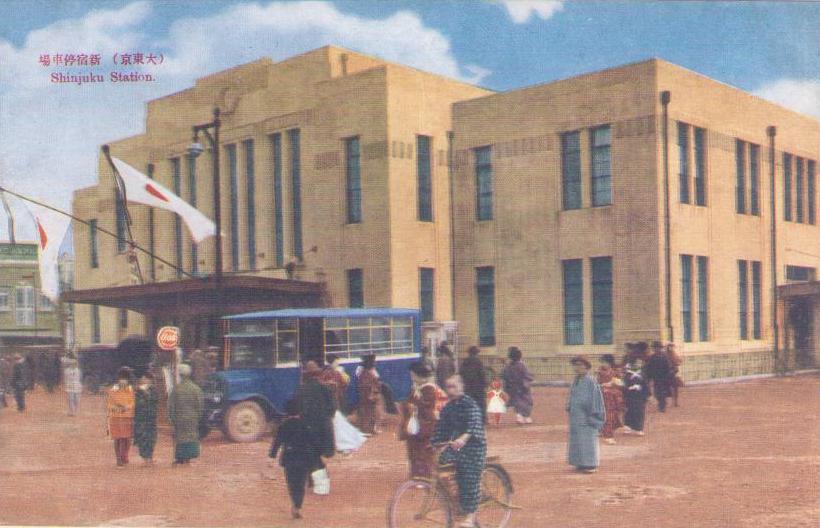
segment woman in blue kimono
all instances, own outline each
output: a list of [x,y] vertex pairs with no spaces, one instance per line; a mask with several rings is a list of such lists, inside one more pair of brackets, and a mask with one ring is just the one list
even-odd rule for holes
[[486,440],[482,410],[472,398],[464,394],[464,385],[460,376],[455,375],[448,378],[445,386],[449,401],[442,410],[431,443],[436,444],[447,444],[447,448],[442,452],[439,463],[444,464],[454,463],[456,467],[456,479],[459,495],[460,508],[464,518],[459,528],[472,528],[476,526],[475,514],[479,505],[481,476],[485,465],[486,451]]
[[595,473],[599,464],[599,448],[598,435],[605,422],[605,411],[603,399],[600,387],[590,374],[591,364],[589,360],[582,356],[577,356],[571,360],[576,376],[571,388],[567,409],[569,416],[569,430],[568,463],[574,466],[580,471],[587,473]]

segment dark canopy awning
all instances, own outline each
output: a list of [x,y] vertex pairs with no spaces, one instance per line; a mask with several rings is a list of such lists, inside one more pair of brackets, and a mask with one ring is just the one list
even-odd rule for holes
[[220,288],[212,277],[148,283],[144,284],[69,291],[62,294],[61,301],[70,303],[89,304],[125,309],[152,316],[188,317],[226,315],[260,310],[299,307],[321,307],[325,284],[292,280],[242,275],[238,276],[223,276]]
[[815,296],[820,295],[820,281],[810,281],[806,282],[798,282],[790,283],[778,286],[778,296],[782,299],[805,296]]

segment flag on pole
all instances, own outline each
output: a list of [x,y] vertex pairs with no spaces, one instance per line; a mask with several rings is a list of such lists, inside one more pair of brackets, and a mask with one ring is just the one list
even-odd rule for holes
[[125,189],[128,202],[138,203],[167,210],[175,213],[180,216],[190,230],[193,240],[198,243],[216,233],[215,223],[187,202],[141,172],[116,157],[111,157],[112,161],[122,179]]
[[25,203],[34,219],[39,242],[38,247],[38,255],[40,279],[40,288],[43,294],[53,301],[57,301],[59,297],[59,251],[70,224],[71,220],[68,216],[32,203]]

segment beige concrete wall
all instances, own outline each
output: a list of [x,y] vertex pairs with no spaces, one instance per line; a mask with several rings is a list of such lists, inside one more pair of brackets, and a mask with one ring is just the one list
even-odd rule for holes
[[[659,331],[658,221],[656,175],[657,144],[654,115],[654,65],[650,61],[625,70],[614,70],[459,103],[454,106],[456,215],[456,275],[457,317],[461,325],[464,346],[477,343],[476,266],[495,266],[496,294],[496,346],[483,351],[488,354],[505,355],[507,346],[520,346],[529,357],[583,352],[602,353],[617,350],[623,341]],[[592,346],[590,257],[612,256],[614,276],[615,344]],[[563,346],[562,259],[584,258],[585,346]],[[613,206],[590,208],[590,127],[612,124]],[[562,211],[560,133],[581,129],[582,154],[583,208],[578,210]],[[476,222],[474,148],[486,145],[493,146],[494,220]]]

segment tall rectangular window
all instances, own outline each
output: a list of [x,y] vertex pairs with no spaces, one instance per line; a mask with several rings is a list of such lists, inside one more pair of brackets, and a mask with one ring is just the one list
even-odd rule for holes
[[709,304],[708,281],[708,258],[700,255],[697,259],[697,269],[698,309],[698,319],[699,341],[709,341]]
[[584,343],[584,321],[583,298],[583,259],[573,259],[562,261],[563,289],[564,329],[564,344],[569,345],[579,345]]
[[578,209],[582,207],[582,196],[581,185],[582,181],[581,172],[581,156],[580,135],[580,131],[574,131],[561,134],[561,160],[562,182],[562,201],[563,209],[567,210],[572,209]]
[[744,340],[748,339],[748,270],[747,261],[743,260],[738,260],[738,284],[739,306],[739,321],[740,339]]
[[359,137],[353,137],[345,140],[346,164],[346,187],[347,221],[348,224],[362,223],[362,195],[360,161],[360,142]]
[[[193,156],[187,156],[188,178],[188,201],[191,206],[195,208],[197,207],[197,192],[196,169],[196,158]],[[190,264],[191,273],[195,275],[198,273],[198,250],[196,242],[191,240],[190,252],[191,266]]]
[[[177,279],[182,277],[183,259],[183,249],[182,224],[179,215],[174,215],[174,243],[176,274]],[[181,169],[180,158],[173,158],[169,161],[171,162],[173,191],[177,196],[181,196]]]
[[116,231],[117,239],[117,249],[118,253],[122,253],[126,251],[127,247],[126,233],[127,227],[127,222],[125,206],[119,191],[116,188],[114,192],[115,210]]
[[688,156],[689,158],[689,125],[678,121],[677,126],[678,137],[677,140],[679,155],[679,198],[681,203],[690,203],[690,174]]
[[494,267],[480,267],[476,269],[476,283],[478,306],[478,319],[479,341],[479,346],[494,346],[496,342],[495,329],[495,298]]
[[761,263],[757,261],[751,262],[752,280],[752,328],[753,339],[761,339],[761,296],[762,292],[761,273]]
[[91,305],[91,339],[92,343],[100,343],[101,339],[100,311],[99,305]]
[[245,160],[246,186],[246,198],[247,244],[248,270],[256,270],[257,265],[256,258],[256,227],[255,194],[255,174],[254,141],[251,139],[243,141]]
[[611,130],[609,125],[599,127],[591,130],[591,200],[592,206],[603,206],[612,204],[611,163]]
[[475,160],[476,182],[476,215],[478,221],[489,220],[493,219],[493,199],[492,166],[492,154],[490,145],[474,149]]
[[239,271],[239,210],[237,154],[236,144],[225,145],[227,157],[229,182],[230,222],[230,246],[232,271]]
[[119,311],[119,327],[124,330],[128,328],[128,310],[126,309],[122,309],[122,307]]
[[593,328],[593,344],[611,344],[613,340],[613,290],[612,257],[598,257],[591,259],[592,277],[592,306]]
[[813,225],[816,224],[816,184],[815,175],[816,167],[814,159],[807,162],[807,191],[808,213],[808,223]]
[[434,269],[430,268],[420,268],[419,273],[419,287],[420,305],[422,321],[435,321],[435,298]]
[[695,186],[695,203],[699,206],[706,206],[706,158],[705,129],[696,127],[694,129],[694,146],[695,168],[695,176],[694,180]]
[[433,221],[432,167],[431,146],[431,138],[428,136],[418,135],[416,149],[417,157],[417,212],[418,220],[429,222]]
[[693,257],[690,255],[681,255],[681,310],[683,334],[683,338],[684,342],[692,342],[692,285],[692,271]]
[[746,207],[746,165],[745,154],[746,150],[744,141],[736,140],[736,212],[739,214],[744,214],[747,212]]
[[[148,218],[149,242],[148,240],[150,256],[149,254],[150,264],[150,276],[151,280],[156,280],[156,269],[155,260],[153,256],[155,253],[155,224],[154,209],[149,207],[148,212]],[[153,179],[155,166],[151,163],[149,163],[146,168],[146,174],[149,179]]]
[[90,268],[99,268],[98,248],[97,227],[97,219],[90,219],[88,224],[89,226],[89,248]]
[[755,144],[749,144],[749,175],[750,197],[750,214],[755,215],[760,215],[759,196],[760,181],[759,174],[759,146]]
[[290,148],[291,195],[292,211],[293,241],[293,252],[295,257],[301,260],[303,256],[302,210],[301,191],[301,160],[300,129],[291,129],[287,131]]
[[364,307],[363,274],[363,270],[359,268],[347,270],[348,300],[348,304],[350,308],[360,308]]
[[275,258],[276,266],[280,268],[284,266],[284,236],[283,213],[283,195],[282,172],[282,154],[281,133],[276,133],[270,136],[273,162],[273,181],[274,203],[274,234]]
[[795,157],[795,217],[797,223],[804,223],[804,168],[803,159],[800,157]]
[[15,316],[15,322],[17,326],[35,326],[35,291],[33,286],[17,286],[16,291]]
[[787,221],[792,221],[792,156],[787,153],[783,153],[783,198],[784,220]]

